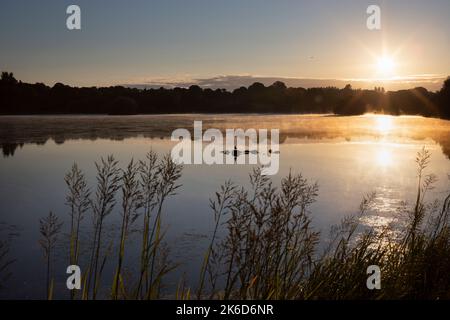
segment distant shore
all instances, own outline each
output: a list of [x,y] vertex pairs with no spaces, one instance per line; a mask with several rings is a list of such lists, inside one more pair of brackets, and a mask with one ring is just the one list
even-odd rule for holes
[[440,91],[432,92],[423,87],[394,91],[387,91],[382,87],[376,87],[371,90],[355,89],[348,85],[341,89],[335,87],[313,88],[297,88],[287,87],[283,82],[277,81],[269,86],[257,82],[249,86],[236,89],[231,92],[223,89],[202,88],[194,84],[188,88],[158,89],[138,89],[119,86],[109,87],[73,87],[58,83],[51,87],[41,83],[32,84],[24,83],[15,79],[13,73],[3,72],[0,81],[0,115],[69,115],[73,114],[82,115],[192,114],[315,114],[360,115],[367,113],[376,113],[392,115],[418,115],[446,119],[450,119],[450,77],[445,81]]

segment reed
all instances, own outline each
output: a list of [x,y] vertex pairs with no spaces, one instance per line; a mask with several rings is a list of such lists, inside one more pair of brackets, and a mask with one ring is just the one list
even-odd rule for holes
[[97,188],[95,194],[95,198],[91,203],[93,215],[93,219],[94,237],[93,241],[87,281],[87,294],[89,294],[92,282],[92,298],[96,299],[97,293],[100,285],[100,281],[104,264],[106,261],[106,255],[101,259],[102,240],[104,223],[105,218],[112,212],[116,202],[116,193],[120,188],[120,170],[118,167],[118,160],[117,162],[112,155],[104,159],[102,158],[100,163],[96,163],[97,175]]
[[[180,186],[177,182],[181,176],[182,166],[174,163],[169,154],[159,160],[156,154],[151,151],[146,156],[146,160],[137,162],[132,159],[125,170],[120,169],[118,163],[112,155],[96,163],[97,173],[97,183],[94,199],[90,198],[91,194],[82,171],[74,163],[70,172],[66,174],[65,181],[68,188],[66,203],[70,209],[71,224],[70,235],[70,264],[77,264],[79,259],[79,242],[80,224],[87,212],[91,209],[93,218],[93,236],[88,269],[83,278],[83,288],[81,298],[86,299],[97,299],[102,276],[108,257],[113,256],[117,257],[116,269],[111,286],[111,298],[115,299],[132,297],[149,299],[159,297],[159,293],[162,287],[162,278],[175,267],[169,262],[167,253],[168,249],[162,244],[164,233],[161,229],[161,220],[165,201],[170,197],[175,195]],[[139,216],[143,216],[142,239],[140,261],[140,269],[136,289],[130,290],[131,286],[124,283],[123,270],[127,239],[134,223],[138,220]],[[121,220],[117,254],[113,250],[114,241],[111,241],[105,250],[104,245],[104,236],[105,218],[111,214],[115,209],[119,191],[121,191]],[[71,298],[75,297],[75,293],[71,293]]]
[[[231,194],[227,208],[229,212],[229,218],[226,222],[227,235],[223,241],[218,243],[214,251],[221,254],[217,256],[216,269],[225,266],[224,270],[215,273],[217,276],[223,274],[224,288],[216,293],[226,299],[234,298],[245,299],[285,299],[294,296],[296,290],[306,278],[307,274],[311,267],[315,245],[318,241],[318,233],[312,231],[308,214],[309,207],[316,199],[318,186],[314,183],[310,183],[300,175],[295,176],[290,173],[286,178],[282,180],[280,188],[275,188],[270,180],[261,176],[260,169],[255,169],[250,177],[252,190],[237,189]],[[217,199],[213,204],[213,208],[221,207],[221,196],[217,195]],[[226,190],[227,182],[222,190]],[[215,283],[219,281],[213,277]]]
[[[325,239],[311,225],[312,206],[317,199],[319,187],[299,174],[289,173],[277,186],[256,167],[250,175],[250,188],[239,187],[228,180],[210,201],[214,224],[200,270],[199,284],[193,291],[184,277],[179,283],[173,297],[180,299],[302,299],[307,300],[330,299],[450,299],[450,194],[441,199],[429,202],[428,198],[437,178],[426,170],[432,155],[425,148],[417,154],[417,193],[413,204],[403,203],[397,210],[396,223],[377,228],[364,224],[364,217],[374,212],[374,192],[365,196],[354,214],[347,215],[338,225],[331,227],[329,236]],[[149,152],[143,162],[131,161],[124,170],[119,169],[117,161],[111,156],[97,164],[97,188],[92,201],[84,176],[75,165],[65,178],[69,190],[66,203],[71,207],[71,261],[78,261],[78,241],[79,223],[88,210],[92,210],[94,218],[94,236],[87,277],[84,281],[82,299],[96,299],[102,273],[108,257],[113,256],[117,259],[110,297],[114,299],[159,299],[164,285],[164,277],[176,267],[169,259],[169,248],[165,245],[162,224],[164,203],[178,192],[182,166],[175,164],[168,154],[159,160],[155,153]],[[41,242],[47,262],[47,298],[52,298],[51,260],[61,225],[56,216],[51,213],[40,222]],[[142,221],[142,234],[137,275],[126,278],[124,272],[127,238],[137,221]],[[113,212],[120,190],[121,196],[120,216],[121,222],[117,253],[112,243],[104,250],[102,244],[104,219]],[[366,285],[367,269],[372,264],[381,268],[382,290],[369,290]],[[90,292],[89,282],[94,286]]]
[[19,234],[16,226],[0,222],[0,292],[5,289],[6,283],[12,274],[10,267],[15,263],[16,259],[11,257],[11,251],[10,247],[13,240],[19,236]]
[[147,285],[148,289],[146,295],[147,299],[157,298],[160,295],[158,290],[163,275],[170,271],[172,268],[163,265],[159,270],[155,270],[158,255],[162,239],[161,225],[162,221],[162,211],[163,205],[167,198],[176,195],[177,190],[182,186],[177,183],[181,176],[183,166],[172,161],[170,154],[166,154],[161,161],[158,173],[160,179],[156,189],[156,214],[153,225],[151,229],[149,240],[151,244],[148,261],[149,261],[148,281]]
[[121,274],[125,251],[125,244],[131,225],[135,222],[139,215],[138,211],[142,206],[142,196],[138,179],[137,178],[139,169],[136,163],[132,159],[131,161],[122,175],[122,188],[121,186],[122,194],[122,219],[120,237],[120,242],[118,256],[117,268],[113,282],[112,293],[112,299],[117,299],[119,296],[119,287],[121,283],[123,283]]
[[61,232],[62,224],[59,220],[57,216],[50,211],[48,216],[44,217],[39,221],[40,229],[40,233],[41,237],[39,241],[44,253],[44,257],[46,260],[46,295],[48,300],[51,300],[53,297],[53,280],[51,276],[52,272],[52,263],[53,253],[58,237],[59,233]]
[[[423,148],[417,155],[417,188],[416,201],[411,205],[405,204],[399,208],[397,218],[401,223],[397,225],[387,225],[378,231],[361,225],[360,221],[370,207],[373,196],[366,197],[361,204],[359,214],[344,219],[339,227],[334,229],[335,235],[326,254],[316,261],[314,269],[305,288],[305,294],[300,298],[311,299],[449,299],[450,277],[447,271],[450,266],[450,227],[449,222],[450,194],[442,200],[427,202],[426,196],[436,180],[435,175],[426,173],[431,154]],[[366,269],[369,265],[377,265],[381,268],[382,290],[368,290],[365,285]]]
[[[142,239],[140,263],[140,269],[138,282],[135,295],[135,299],[143,298],[143,290],[148,291],[148,269],[150,261],[151,244],[150,233],[150,228],[152,213],[157,204],[156,198],[157,190],[159,183],[159,175],[160,167],[156,153],[152,151],[147,153],[145,161],[139,161],[139,169],[143,206],[143,224]],[[145,283],[145,288],[143,288],[143,283]]]
[[[216,239],[217,234],[221,221],[222,217],[230,210],[232,198],[236,188],[231,182],[232,181],[227,181],[221,188],[220,192],[216,192],[216,197],[215,201],[210,200],[210,206],[214,213],[215,224],[211,240],[208,248],[205,254],[201,268],[200,273],[200,281],[199,286],[197,292],[197,297],[199,300],[202,296],[206,273],[210,263],[211,255],[214,254],[213,249]],[[212,284],[213,289],[215,285],[213,278],[214,277],[210,277]]]
[[[71,218],[70,231],[70,237],[69,260],[70,265],[79,265],[78,261],[80,248],[80,225],[90,207],[90,191],[87,185],[87,182],[84,175],[77,165],[78,164],[73,164],[72,168],[66,175],[64,179],[68,189],[68,193],[66,197],[66,205],[68,205],[70,209],[69,213]],[[70,293],[71,300],[75,298],[75,292],[73,289]]]
[[[228,199],[226,217],[226,236],[222,241],[214,244],[213,249],[208,248],[206,258],[211,290],[209,297],[232,299],[398,299],[407,298],[436,299],[449,298],[450,276],[446,271],[450,266],[450,194],[442,200],[427,202],[427,196],[437,180],[434,175],[426,172],[431,156],[429,151],[422,149],[417,155],[417,190],[416,201],[411,205],[405,204],[397,210],[397,225],[390,224],[378,229],[363,224],[364,217],[374,210],[372,205],[376,195],[372,193],[364,197],[356,214],[345,217],[339,225],[332,227],[327,246],[322,251],[319,246],[320,234],[311,228],[310,207],[318,195],[318,185],[310,183],[300,175],[289,175],[281,181],[281,187],[274,187],[270,180],[261,176],[257,169],[250,177],[252,189],[237,188]],[[382,280],[382,290],[370,290],[366,287],[367,269],[369,265],[377,265],[381,268]],[[218,192],[212,206],[215,220],[223,202],[223,194]],[[225,190],[230,182],[226,182],[221,190]],[[203,287],[200,283],[199,294]],[[198,298],[206,296],[198,294]],[[224,284],[217,288],[218,283]]]

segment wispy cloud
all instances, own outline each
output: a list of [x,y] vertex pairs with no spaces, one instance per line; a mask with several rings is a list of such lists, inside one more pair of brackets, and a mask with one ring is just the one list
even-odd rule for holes
[[153,79],[124,84],[126,86],[140,88],[156,88],[163,87],[167,88],[182,87],[186,88],[192,85],[197,85],[204,88],[233,90],[242,86],[247,87],[256,82],[260,82],[267,86],[277,81],[282,81],[289,87],[302,87],[306,88],[317,87],[326,87],[330,86],[343,87],[347,84],[351,84],[354,88],[371,89],[375,86],[382,86],[387,90],[395,90],[406,89],[416,87],[424,87],[431,91],[435,91],[440,89],[444,80],[446,79],[446,75],[426,74],[419,75],[411,75],[403,77],[397,77],[386,79],[325,79],[303,78],[274,77],[264,76],[242,75],[224,75],[206,78],[191,78],[187,77],[177,78]]

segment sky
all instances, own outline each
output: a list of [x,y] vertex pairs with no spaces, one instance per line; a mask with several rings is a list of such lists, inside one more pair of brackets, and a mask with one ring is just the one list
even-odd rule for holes
[[[342,81],[373,85],[373,79],[384,78],[383,82],[409,87],[420,85],[437,90],[444,78],[450,74],[450,0],[391,0],[387,1],[345,0],[336,1],[266,0],[170,0],[153,1],[133,0],[42,0],[38,1],[12,0],[0,0],[0,70],[14,72],[17,79],[27,82],[43,82],[50,85],[59,82],[79,86],[98,86],[122,84],[151,86],[198,83],[204,86],[218,86],[237,87],[255,79],[283,79],[306,87],[323,83],[341,85]],[[81,7],[81,30],[67,30],[66,25],[66,9],[71,3]],[[370,30],[366,27],[367,7],[373,3],[381,7],[381,30]],[[381,73],[380,57],[390,58],[389,75]]]

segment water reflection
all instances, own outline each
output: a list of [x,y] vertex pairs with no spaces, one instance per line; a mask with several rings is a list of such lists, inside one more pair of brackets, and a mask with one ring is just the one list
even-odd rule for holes
[[382,134],[385,135],[389,133],[393,128],[393,118],[392,116],[382,115],[375,115],[377,116],[373,116],[375,120],[376,125],[376,129]]
[[[5,157],[0,158],[0,197],[2,220],[23,227],[24,231],[11,249],[17,259],[10,285],[15,290],[5,293],[8,297],[41,297],[41,281],[42,259],[37,242],[39,217],[52,210],[70,224],[65,203],[66,188],[63,177],[75,161],[85,173],[91,186],[95,184],[95,160],[113,153],[123,167],[132,158],[142,160],[150,148],[161,155],[170,151],[174,143],[167,139],[174,128],[192,128],[193,119],[204,119],[204,128],[276,128],[281,128],[280,171],[273,179],[275,184],[291,170],[319,183],[319,199],[311,208],[314,229],[327,234],[330,226],[339,222],[342,217],[355,212],[363,196],[373,191],[376,195],[373,209],[363,222],[367,225],[380,228],[396,221],[396,214],[403,200],[413,202],[416,189],[416,167],[414,161],[417,152],[424,144],[433,153],[428,170],[439,177],[446,177],[450,170],[450,122],[441,120],[412,117],[366,116],[360,117],[295,116],[251,116],[175,115],[167,116],[109,117],[0,117],[0,143]],[[185,167],[181,181],[183,185],[175,201],[167,204],[164,223],[174,262],[182,263],[173,278],[175,284],[185,272],[195,285],[203,253],[213,225],[213,217],[208,205],[208,200],[225,180],[231,179],[238,185],[248,185],[248,174],[253,167],[249,165],[197,165]],[[446,179],[441,178],[429,198],[437,198],[449,187]],[[63,287],[66,274],[63,266],[66,261],[62,258],[60,279]],[[130,255],[137,255],[130,244]],[[117,224],[112,218],[108,223]]]
[[227,128],[257,129],[264,128],[280,128],[280,143],[284,143],[288,139],[319,140],[366,141],[380,141],[392,143],[402,143],[412,140],[416,142],[431,139],[442,147],[443,152],[450,158],[450,122],[445,120],[410,116],[367,115],[363,116],[345,117],[314,115],[220,115],[189,114],[187,115],[170,115],[108,116],[0,116],[0,147],[4,156],[13,156],[17,150],[25,144],[43,145],[49,140],[53,140],[56,144],[61,144],[68,140],[79,139],[87,140],[106,139],[121,141],[128,138],[143,137],[154,139],[162,139],[169,138],[173,130],[180,128],[193,129],[193,120],[203,120],[203,129],[216,128],[223,130]]
[[392,164],[393,158],[393,156],[390,150],[384,147],[381,147],[376,156],[377,161],[380,166],[385,167],[390,166],[388,165]]

